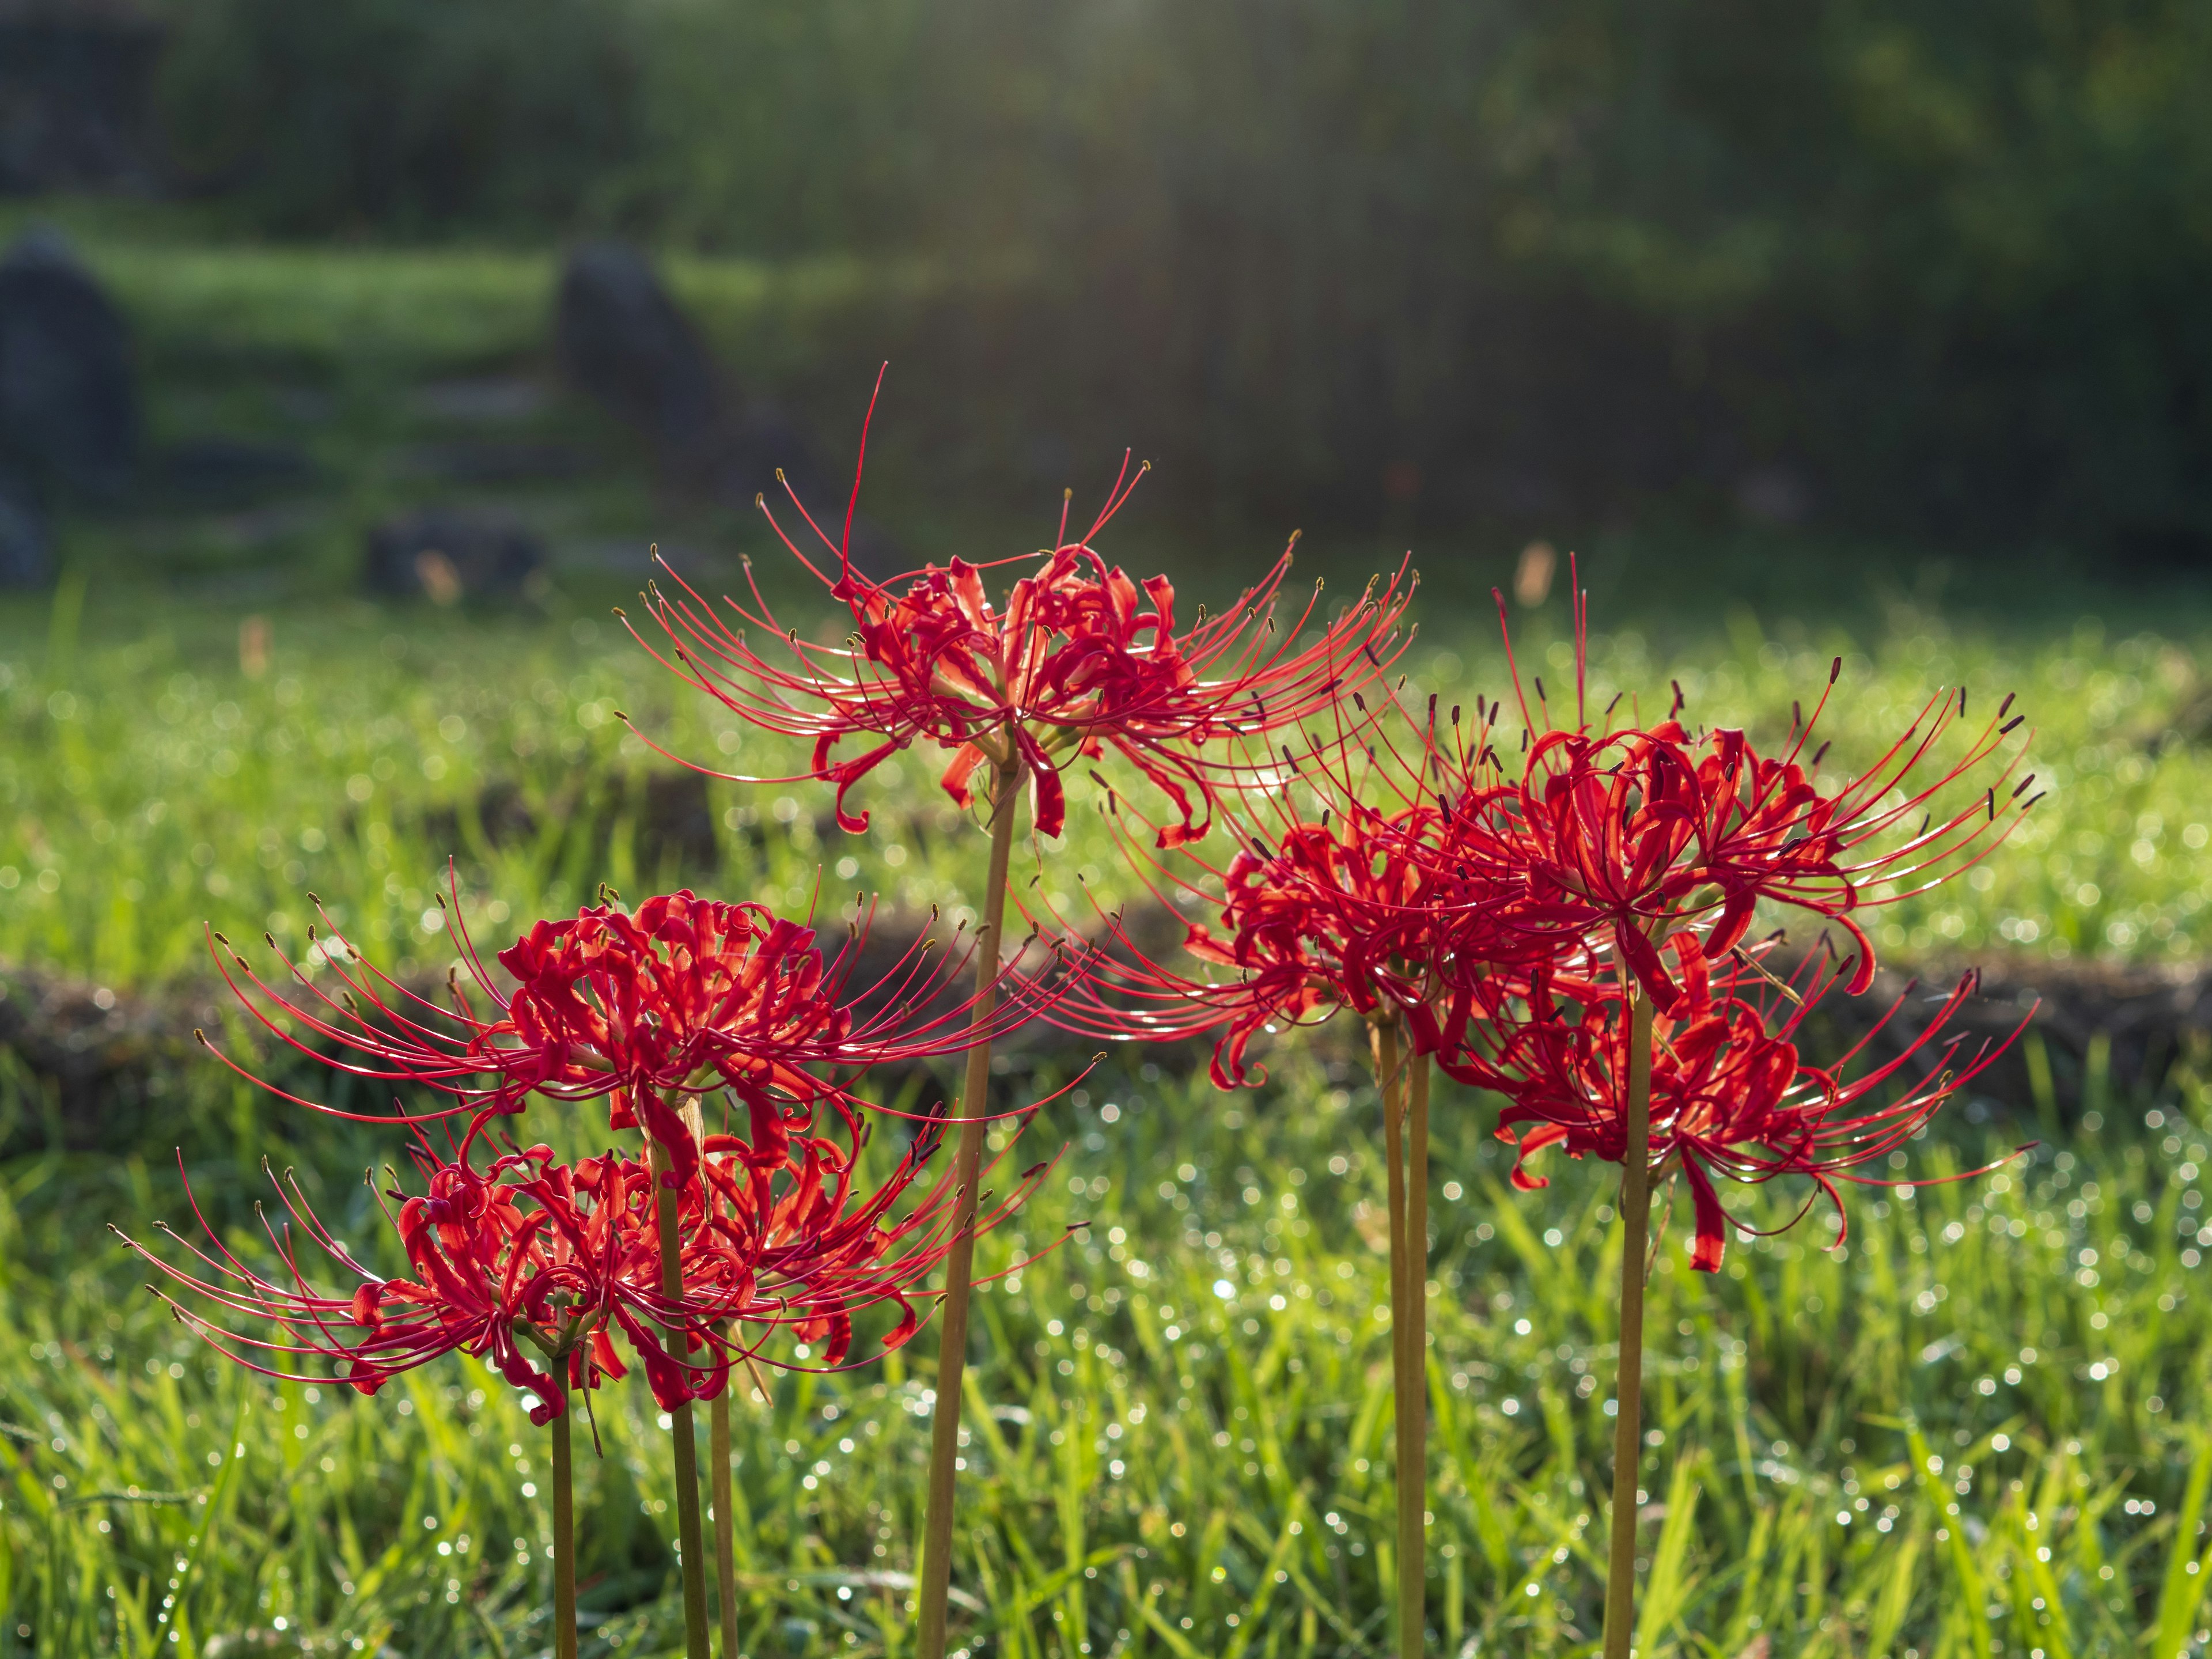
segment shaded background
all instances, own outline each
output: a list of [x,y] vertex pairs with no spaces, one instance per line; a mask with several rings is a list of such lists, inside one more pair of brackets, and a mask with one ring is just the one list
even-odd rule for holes
[[[853,366],[888,354],[927,432],[902,435],[948,482],[1062,481],[1073,461],[1133,443],[1184,501],[1304,522],[1607,522],[1664,509],[1702,520],[1813,522],[1979,544],[2038,539],[2146,565],[2201,562],[2211,547],[2212,133],[2187,91],[2212,81],[2212,18],[2192,4],[1607,3],[1348,4],[1332,0],[1090,5],[865,0],[729,6],[697,0],[15,0],[0,9],[0,186],[21,193],[95,186],[192,204],[237,235],[527,246],[616,233],[667,251],[921,263],[920,295],[840,331]],[[838,377],[844,425],[858,394]]]

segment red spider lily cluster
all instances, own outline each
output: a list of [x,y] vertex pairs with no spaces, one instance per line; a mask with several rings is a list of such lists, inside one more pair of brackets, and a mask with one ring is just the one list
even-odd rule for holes
[[[1231,830],[1234,851],[1218,864],[1132,823],[1121,842],[1158,899],[1218,914],[1187,927],[1188,970],[1149,956],[1110,918],[1109,957],[1049,1018],[1083,1032],[1121,1038],[1212,1036],[1218,1086],[1254,1081],[1253,1038],[1352,1009],[1370,1025],[1385,1119],[1399,1494],[1399,1651],[1419,1651],[1425,1593],[1420,1540],[1425,1436],[1428,1066],[1504,1095],[1497,1133],[1518,1146],[1515,1185],[1540,1188],[1528,1159],[1549,1146],[1623,1164],[1623,1325],[1606,1659],[1625,1659],[1632,1621],[1640,1375],[1642,1247],[1652,1182],[1680,1175],[1692,1194],[1694,1268],[1718,1271],[1732,1219],[1714,1183],[1802,1176],[1833,1202],[1843,1241],[1841,1185],[1915,1136],[1942,1103],[1989,1064],[1996,1046],[1942,1033],[1977,982],[1970,975],[1899,1054],[1853,1071],[1899,1008],[1837,1064],[1808,1063],[1796,1042],[1808,1012],[1838,979],[1856,996],[1872,986],[1875,957],[1859,913],[1948,880],[1986,855],[2034,800],[2008,699],[1961,744],[1966,693],[1940,693],[1875,763],[1841,787],[1823,787],[1814,732],[1843,667],[1771,754],[1735,728],[1692,733],[1679,693],[1656,723],[1620,726],[1588,715],[1586,600],[1575,593],[1575,720],[1555,723],[1540,678],[1533,707],[1513,669],[1519,760],[1510,768],[1498,741],[1515,723],[1500,704],[1412,714],[1389,688],[1378,708],[1356,690],[1333,709],[1333,730],[1269,750],[1239,733],[1240,757],[1218,769],[1213,814]],[[1774,939],[1744,944],[1760,910],[1809,912],[1849,941],[1844,963],[1810,956],[1789,980],[1765,966]]]
[[[1698,1198],[1698,1267],[1717,1267],[1723,1236],[1708,1172],[1755,1181],[1803,1174],[1832,1196],[1838,1170],[1892,1150],[1990,1059],[1951,1063],[1867,1117],[1850,1115],[1900,1075],[1896,1060],[1843,1085],[1840,1068],[1801,1065],[1794,1039],[1812,1006],[1838,982],[1853,996],[1870,988],[1876,962],[1861,913],[1926,890],[1986,857],[2035,799],[2009,698],[1960,742],[1966,693],[1940,693],[1875,763],[1839,787],[1820,787],[1814,729],[1841,672],[1838,660],[1809,718],[1801,714],[1773,755],[1736,728],[1691,734],[1674,708],[1649,728],[1589,720],[1578,670],[1575,725],[1552,726],[1540,679],[1514,710],[1479,698],[1474,714],[1350,699],[1329,738],[1304,734],[1305,753],[1279,745],[1273,769],[1249,746],[1214,804],[1235,847],[1225,863],[1146,854],[1149,826],[1137,820],[1121,842],[1155,897],[1174,909],[1215,912],[1186,928],[1190,971],[1144,952],[1115,917],[1106,919],[1111,949],[1048,1018],[1086,1035],[1154,1041],[1210,1036],[1216,1084],[1237,1087],[1264,1075],[1247,1054],[1258,1035],[1321,1021],[1340,1010],[1402,1027],[1415,1054],[1508,1098],[1499,1133],[1534,1123],[1523,1152],[1564,1140],[1571,1156],[1623,1157],[1629,1000],[1649,999],[1662,1032],[1653,1102],[1653,1168],[1681,1171]],[[1841,971],[1807,961],[1787,986],[1743,944],[1760,909],[1809,913],[1846,939]],[[1728,1111],[1683,1109],[1698,1133],[1679,1136],[1662,1093],[1692,1079]],[[1972,982],[1905,1049],[1923,1060]],[[1516,724],[1522,758],[1511,773],[1498,750]],[[1577,599],[1577,663],[1587,626]]]
[[[466,978],[456,970],[442,1005],[376,970],[325,917],[312,947],[336,988],[282,958],[289,985],[271,983],[240,955],[217,955],[218,968],[255,1019],[282,1042],[333,1068],[375,1084],[411,1083],[450,1098],[451,1105],[369,1115],[289,1097],[337,1116],[413,1125],[459,1115],[512,1115],[532,1096],[568,1103],[606,1099],[611,1129],[639,1129],[671,1159],[667,1184],[681,1189],[696,1174],[697,1142],[671,1101],[720,1091],[748,1112],[753,1135],[765,1149],[781,1146],[785,1116],[831,1105],[849,1113],[856,1099],[838,1077],[929,1059],[969,1046],[977,1000],[947,995],[959,963],[919,941],[866,985],[855,984],[868,929],[855,927],[835,955],[824,954],[814,928],[777,917],[763,906],[701,900],[688,890],[648,899],[631,913],[602,903],[557,921],[541,921],[495,958],[514,984],[504,991],[457,923]],[[1053,992],[1046,977],[1006,973],[994,988],[988,1030],[1023,1024]]]
[[[1391,1147],[1393,1297],[1421,1298],[1429,1068],[1504,1097],[1496,1132],[1517,1147],[1515,1185],[1543,1188],[1529,1162],[1547,1148],[1624,1164],[1630,1193],[1679,1176],[1693,1209],[1692,1266],[1718,1270],[1734,1218],[1717,1184],[1802,1177],[1842,1216],[1843,1188],[1905,1145],[1996,1053],[1952,1031],[1971,974],[1901,1042],[1879,1048],[1904,1000],[1832,1064],[1805,1057],[1806,1022],[1827,993],[1867,994],[1875,970],[1865,913],[1950,878],[1988,854],[2035,800],[2009,699],[1972,726],[1964,690],[1933,696],[1897,741],[1846,782],[1827,781],[1815,734],[1842,668],[1773,745],[1738,729],[1692,730],[1678,692],[1657,720],[1589,708],[1585,601],[1576,593],[1573,718],[1556,720],[1540,678],[1505,701],[1411,708],[1392,670],[1410,639],[1407,568],[1335,615],[1279,603],[1291,554],[1224,613],[1181,627],[1168,580],[1133,581],[1091,546],[1136,482],[1126,465],[1089,531],[1056,538],[998,599],[965,561],[872,580],[815,520],[822,561],[785,544],[850,622],[842,644],[819,645],[779,620],[748,568],[746,598],[713,602],[672,572],[646,595],[665,666],[753,726],[810,744],[809,777],[832,787],[841,828],[866,830],[852,791],[891,757],[921,744],[949,755],[942,785],[960,805],[989,806],[994,878],[981,924],[944,954],[920,945],[864,976],[865,918],[833,951],[804,923],[685,891],[537,921],[487,963],[455,915],[459,961],[441,999],[379,971],[323,916],[306,962],[264,975],[216,935],[223,975],[266,1034],[362,1084],[421,1092],[381,1113],[300,1103],[412,1133],[417,1191],[380,1189],[406,1273],[383,1277],[330,1231],[288,1176],[268,1273],[206,1230],[170,1274],[172,1307],[235,1359],[276,1376],[332,1376],[370,1394],[397,1373],[457,1351],[489,1363],[548,1422],[635,1364],[665,1408],[724,1399],[736,1365],[844,1364],[908,1341],[933,1297],[945,1310],[919,1650],[940,1659],[971,1240],[1019,1206],[1046,1165],[983,1202],[982,1124],[1037,1109],[989,1109],[991,1045],[1032,1019],[1114,1040],[1209,1039],[1219,1087],[1259,1082],[1258,1039],[1349,1011],[1371,1027]],[[1079,761],[1142,884],[1184,926],[1184,963],[1145,951],[1119,920],[1036,916],[1046,948],[1000,946],[1017,791],[1036,836],[1058,837]],[[925,1116],[889,1170],[872,1170],[867,1072],[966,1054],[956,1158],[934,1168],[945,1117]],[[558,1106],[603,1101],[607,1133],[638,1141],[566,1164],[519,1128]],[[1399,1352],[1400,1468],[1422,1468],[1419,1313]],[[1419,1504],[1401,1493],[1401,1630],[1419,1631]],[[1842,939],[1792,959],[1753,926],[1796,911]],[[706,1654],[694,1512],[684,1550],[691,1653]],[[1119,762],[1167,804],[1149,817],[1098,770]]]
[[[665,1294],[653,1195],[659,1183],[647,1162],[611,1152],[563,1165],[544,1144],[503,1153],[479,1170],[465,1147],[443,1160],[418,1146],[419,1194],[385,1189],[386,1212],[410,1266],[406,1277],[382,1277],[331,1234],[289,1174],[278,1184],[290,1223],[350,1285],[319,1291],[289,1228],[269,1232],[284,1276],[276,1280],[243,1261],[202,1221],[204,1243],[181,1241],[199,1266],[180,1270],[143,1251],[197,1301],[166,1297],[179,1316],[251,1369],[292,1381],[340,1380],[372,1395],[394,1375],[457,1351],[485,1361],[532,1399],[531,1416],[542,1424],[562,1410],[566,1392],[523,1348],[565,1366],[566,1388],[586,1389],[627,1373],[617,1339],[641,1362],[656,1401],[665,1407],[720,1394],[734,1364],[778,1358],[767,1339],[779,1331],[807,1346],[822,1369],[847,1363],[856,1313],[890,1305],[900,1317],[876,1340],[878,1352],[902,1346],[919,1324],[914,1294],[940,1263],[950,1239],[952,1194],[943,1177],[924,1183],[936,1136],[917,1139],[884,1181],[864,1186],[858,1169],[867,1124],[841,1106],[841,1136],[792,1132],[787,1121],[769,1137],[708,1134],[678,1207],[684,1294]],[[1038,1166],[997,1205],[989,1223],[1012,1213],[1045,1170]],[[274,1328],[274,1336],[231,1330],[222,1316],[242,1315]],[[313,1358],[331,1369],[312,1376],[292,1369]]]
[[[313,940],[314,973],[289,963],[281,985],[234,953],[216,958],[244,1006],[283,1044],[370,1084],[420,1085],[446,1103],[361,1113],[284,1095],[336,1115],[410,1127],[422,1192],[383,1194],[410,1276],[384,1279],[335,1240],[289,1179],[282,1187],[290,1221],[353,1285],[323,1292],[283,1232],[281,1280],[258,1273],[209,1234],[196,1272],[171,1271],[186,1293],[276,1327],[275,1339],[241,1334],[173,1299],[179,1314],[257,1369],[320,1356],[342,1380],[372,1393],[394,1373],[458,1350],[486,1360],[534,1398],[538,1420],[561,1411],[563,1395],[519,1343],[567,1363],[574,1388],[624,1374],[617,1338],[640,1359],[660,1404],[716,1396],[735,1361],[779,1360],[768,1335],[787,1334],[824,1368],[847,1364],[857,1312],[885,1306],[896,1315],[875,1349],[902,1346],[919,1324],[916,1294],[950,1248],[955,1195],[946,1170],[927,1181],[941,1126],[925,1121],[889,1174],[871,1182],[861,1167],[876,1107],[854,1091],[868,1066],[924,1060],[968,1046],[973,1009],[944,989],[963,963],[915,946],[864,986],[854,984],[865,929],[826,955],[812,930],[753,904],[727,905],[682,892],[537,923],[496,957],[507,989],[457,921],[462,962],[441,1003],[378,970],[325,918]],[[609,1130],[641,1132],[649,1158],[612,1153],[559,1164],[548,1146],[517,1147],[503,1129],[532,1100],[606,1103]],[[992,1028],[1026,1020],[1048,988],[1040,975],[1007,973]],[[666,1291],[653,1194],[675,1194],[682,1295]],[[1044,1171],[1038,1165],[998,1202],[986,1225],[1012,1212]],[[425,1130],[459,1119],[466,1123],[447,1157],[433,1153]],[[700,1105],[716,1101],[726,1124],[709,1133]]]

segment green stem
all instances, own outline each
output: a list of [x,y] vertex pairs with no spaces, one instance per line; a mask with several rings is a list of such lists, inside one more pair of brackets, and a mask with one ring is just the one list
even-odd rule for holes
[[1429,1060],[1425,1054],[1413,1056],[1407,1113],[1407,1163],[1403,1277],[1406,1322],[1404,1392],[1400,1401],[1399,1503],[1401,1539],[1399,1564],[1402,1653],[1417,1654],[1424,1650],[1425,1638],[1425,1457],[1427,1422],[1426,1306]]
[[[690,1400],[680,1401],[672,1410],[672,1431],[687,1659],[711,1659],[699,1482],[694,1421]],[[678,1223],[678,1193],[659,1183],[670,1161],[657,1143],[648,1141],[650,1164],[653,1175],[663,1295],[673,1305],[684,1293]],[[689,1360],[682,1324],[673,1320],[663,1328],[672,1357],[680,1364]]]
[[[957,1214],[953,1243],[945,1261],[946,1287],[939,1314],[939,1339],[927,1511],[918,1579],[918,1659],[945,1659],[958,1442],[979,1178],[988,1127],[981,1121],[987,1109],[991,1042],[983,1036],[968,1050],[955,1168]],[[983,920],[976,941],[975,999],[970,1029],[986,1027],[994,1012],[1006,884],[1023,768],[1018,762],[995,769],[990,859]]]
[[1650,1108],[1654,1014],[1648,994],[1633,992],[1626,1132],[1621,1204],[1624,1225],[1620,1352],[1610,1548],[1602,1659],[1628,1659],[1633,1640],[1637,1515],[1641,1436],[1640,1415],[1644,1300],[1650,1209]]
[[710,1403],[710,1475],[712,1510],[715,1533],[716,1579],[723,1659],[738,1659],[738,1647],[734,1565],[735,1516],[732,1474],[730,1395],[740,1384],[738,1369],[734,1366],[722,1391]]
[[[1397,1527],[1395,1615],[1400,1659],[1411,1659],[1419,1652],[1421,1626],[1419,1578],[1409,1576],[1409,1565],[1419,1553],[1419,1521],[1423,1498],[1414,1465],[1409,1461],[1410,1310],[1407,1243],[1407,1195],[1405,1162],[1405,1082],[1395,1020],[1375,1025],[1371,1040],[1384,1123],[1387,1177],[1389,1293],[1391,1332]],[[1409,1498],[1416,1526],[1407,1527]]]
[[556,1403],[562,1408],[551,1420],[552,1441],[554,1605],[554,1659],[577,1659],[578,1644],[570,1410],[568,1402],[566,1355],[555,1358],[551,1368]]

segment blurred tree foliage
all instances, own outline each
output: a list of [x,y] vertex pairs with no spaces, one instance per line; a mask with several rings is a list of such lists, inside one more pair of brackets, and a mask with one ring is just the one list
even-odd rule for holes
[[1057,483],[1068,458],[1127,440],[1171,461],[1169,482],[1249,504],[1537,517],[1612,512],[1655,490],[1778,517],[1807,510],[1883,528],[2105,539],[2146,557],[2212,554],[2212,133],[2198,103],[2212,78],[2212,9],[2195,0],[1824,0],[1791,8],[1740,0],[196,0],[179,32],[170,82],[179,140],[275,226],[627,230],[657,240],[745,252],[924,250],[990,275],[916,344],[933,396],[964,388],[986,437]]
[[159,97],[176,167],[190,187],[227,196],[258,227],[283,234],[377,231],[400,234],[559,224],[588,210],[609,173],[629,164],[637,151],[639,88],[627,19],[599,0],[174,0]]

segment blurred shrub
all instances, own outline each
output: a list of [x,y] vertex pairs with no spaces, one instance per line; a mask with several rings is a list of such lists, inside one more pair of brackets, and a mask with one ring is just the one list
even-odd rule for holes
[[281,232],[477,230],[557,223],[576,217],[635,149],[638,113],[636,78],[626,15],[598,0],[192,0],[171,7],[173,37],[161,84],[164,119],[180,171],[193,185],[229,195],[258,226]]
[[927,0],[626,0],[647,95],[641,101],[642,140],[638,161],[619,178],[611,210],[621,220],[688,246],[758,254],[912,246],[932,205],[957,182],[958,169],[945,149],[951,110],[966,93],[967,76],[948,83],[939,65],[923,60],[938,28]]
[[2189,89],[2212,82],[2212,10],[2185,0],[2069,1],[2031,8],[1856,0],[1790,8],[1719,0],[1627,8],[1616,1],[1223,0],[1201,8],[1149,0],[1039,13],[1012,0],[969,0],[956,60],[988,62],[947,127],[984,131],[975,175],[945,205],[969,242],[1024,236],[1073,295],[1015,355],[1155,423],[1133,435],[1244,495],[1413,495],[1442,511],[1607,512],[1656,485],[1705,490],[1717,506],[1986,536],[2050,531],[2212,560],[2212,313],[2196,301],[2212,283],[2212,133]]

